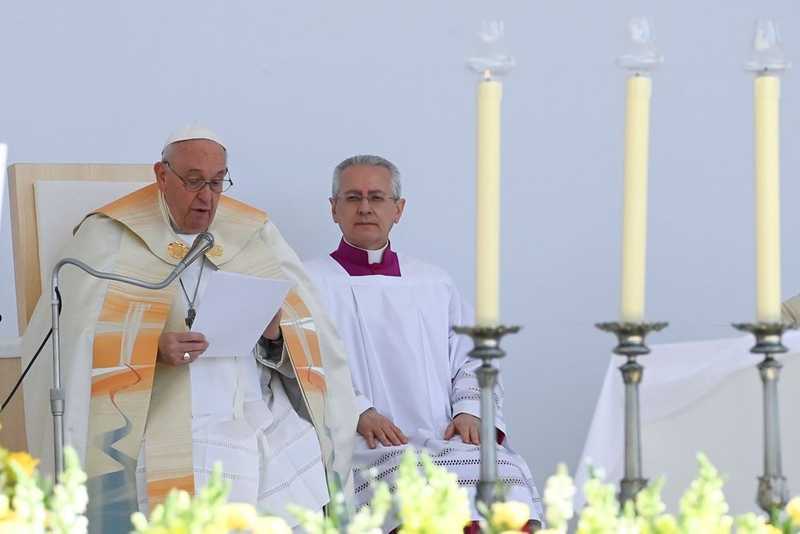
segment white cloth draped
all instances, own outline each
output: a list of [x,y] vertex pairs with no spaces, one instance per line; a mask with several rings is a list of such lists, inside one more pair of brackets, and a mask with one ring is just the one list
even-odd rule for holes
[[[372,407],[392,420],[409,438],[409,446],[428,450],[436,463],[457,474],[461,485],[467,487],[472,502],[480,466],[479,447],[462,443],[458,436],[448,442],[442,437],[453,416],[463,412],[480,417],[479,390],[473,369],[480,363],[466,356],[472,345],[469,338],[452,333],[451,326],[472,324],[472,312],[460,296],[448,274],[438,268],[404,256],[399,256],[401,276],[351,276],[330,256],[306,262],[306,269],[320,291],[322,299],[348,350],[350,367],[360,412]],[[375,468],[378,479],[387,480],[390,485],[406,446],[368,448],[364,439],[358,436],[354,456],[356,505],[366,504],[371,496],[368,471]],[[523,459],[506,446],[498,446],[498,474],[508,490],[508,498],[528,503],[536,519],[541,515],[540,500],[529,470]],[[498,386],[495,396],[498,429],[505,431],[502,413],[502,387]]]
[[[651,345],[651,354],[641,358],[645,373],[639,390],[645,476],[652,479],[663,474],[669,479],[664,495],[669,505],[677,505],[677,499],[696,472],[693,454],[704,450],[732,483],[752,479],[752,485],[728,489],[731,504],[746,503],[736,513],[754,509],[755,477],[760,474],[761,444],[761,387],[756,366],[762,358],[749,352],[755,339],[748,335],[735,338]],[[586,479],[589,464],[603,469],[607,481],[617,483],[623,477],[624,433],[624,385],[618,368],[625,360],[612,354],[575,477],[578,488],[578,507],[583,504],[582,486]],[[797,371],[788,365],[781,378],[782,414],[789,415],[791,397],[796,388],[791,382]],[[785,464],[788,474],[793,466],[791,457],[797,443],[786,439],[793,430],[790,416],[782,423]],[[800,333],[790,331],[783,336],[784,344],[791,348],[800,347]],[[788,364],[794,357],[790,355],[785,358]],[[729,461],[731,455],[737,459]]]

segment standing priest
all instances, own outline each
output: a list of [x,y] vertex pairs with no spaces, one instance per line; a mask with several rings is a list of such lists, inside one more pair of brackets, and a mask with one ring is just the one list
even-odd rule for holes
[[[286,503],[320,509],[328,500],[326,475],[349,487],[353,441],[357,415],[343,347],[327,317],[321,312],[299,260],[264,212],[222,194],[230,185],[227,148],[214,132],[193,126],[170,136],[154,169],[155,182],[85,216],[63,253],[98,269],[154,282],[164,279],[185,254],[197,234],[206,230],[215,237],[215,246],[166,289],[156,291],[95,279],[74,268],[64,269],[62,286],[61,347],[66,399],[65,426],[67,444],[76,448],[88,473],[90,530],[99,533],[129,532],[131,512],[154,507],[172,487],[194,492],[205,484],[215,463],[221,461],[224,478],[232,482],[231,501],[249,502],[264,511],[287,517]],[[216,270],[294,282],[282,307],[247,354],[204,356],[212,350],[202,333],[190,330],[195,315],[203,314],[203,295]],[[45,393],[50,386],[50,358],[43,355],[24,391],[30,449],[45,460],[52,458],[52,430]],[[49,328],[49,301],[43,296],[26,333],[25,352],[29,357]]]
[[[328,256],[305,263],[346,345],[360,415],[357,429],[360,436],[354,454],[356,504],[361,505],[370,499],[369,469],[377,469],[377,479],[391,481],[406,447],[426,449],[437,464],[458,475],[459,484],[468,488],[472,502],[479,477],[479,389],[474,371],[479,362],[468,359],[469,339],[451,333],[451,326],[471,324],[472,314],[446,271],[391,250],[389,232],[401,218],[406,200],[402,198],[399,172],[394,164],[380,156],[362,155],[343,160],[334,170],[331,203],[333,219],[344,235],[337,249]],[[508,499],[526,502],[531,507],[533,520],[542,517],[540,500],[530,472],[523,459],[506,446],[498,445],[498,478],[504,483]],[[499,441],[504,444],[505,428],[502,415],[502,391],[499,386],[495,393]],[[479,518],[473,506],[473,519]]]

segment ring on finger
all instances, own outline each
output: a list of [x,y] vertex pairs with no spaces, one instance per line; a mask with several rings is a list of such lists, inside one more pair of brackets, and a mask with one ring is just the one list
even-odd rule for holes
[[189,352],[185,352],[182,357],[183,361],[188,362],[191,358]]

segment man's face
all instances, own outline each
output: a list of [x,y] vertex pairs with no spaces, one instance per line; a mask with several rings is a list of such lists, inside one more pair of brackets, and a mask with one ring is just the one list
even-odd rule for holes
[[383,247],[387,242],[391,227],[400,220],[406,200],[393,198],[390,171],[382,166],[364,165],[355,165],[347,168],[341,175],[339,191],[336,197],[330,199],[333,219],[339,226],[346,240],[359,248],[374,250]]
[[225,150],[217,143],[204,139],[193,139],[172,144],[168,152],[167,163],[159,162],[154,165],[155,172],[158,185],[163,194],[173,220],[179,233],[196,234],[207,230],[213,220],[221,193],[214,193],[207,185],[198,191],[188,191],[180,177],[189,180],[208,180],[224,178],[227,171]]

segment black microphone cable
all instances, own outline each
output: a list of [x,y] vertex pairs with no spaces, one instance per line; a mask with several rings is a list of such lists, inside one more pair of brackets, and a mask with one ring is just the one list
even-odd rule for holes
[[[35,354],[24,370],[9,394],[0,407],[0,413],[2,413],[17,391],[44,347],[46,345],[52,334],[52,328],[51,328],[37,350]],[[56,293],[58,300],[58,313],[60,317],[62,306],[62,301],[60,291],[56,287]]]

